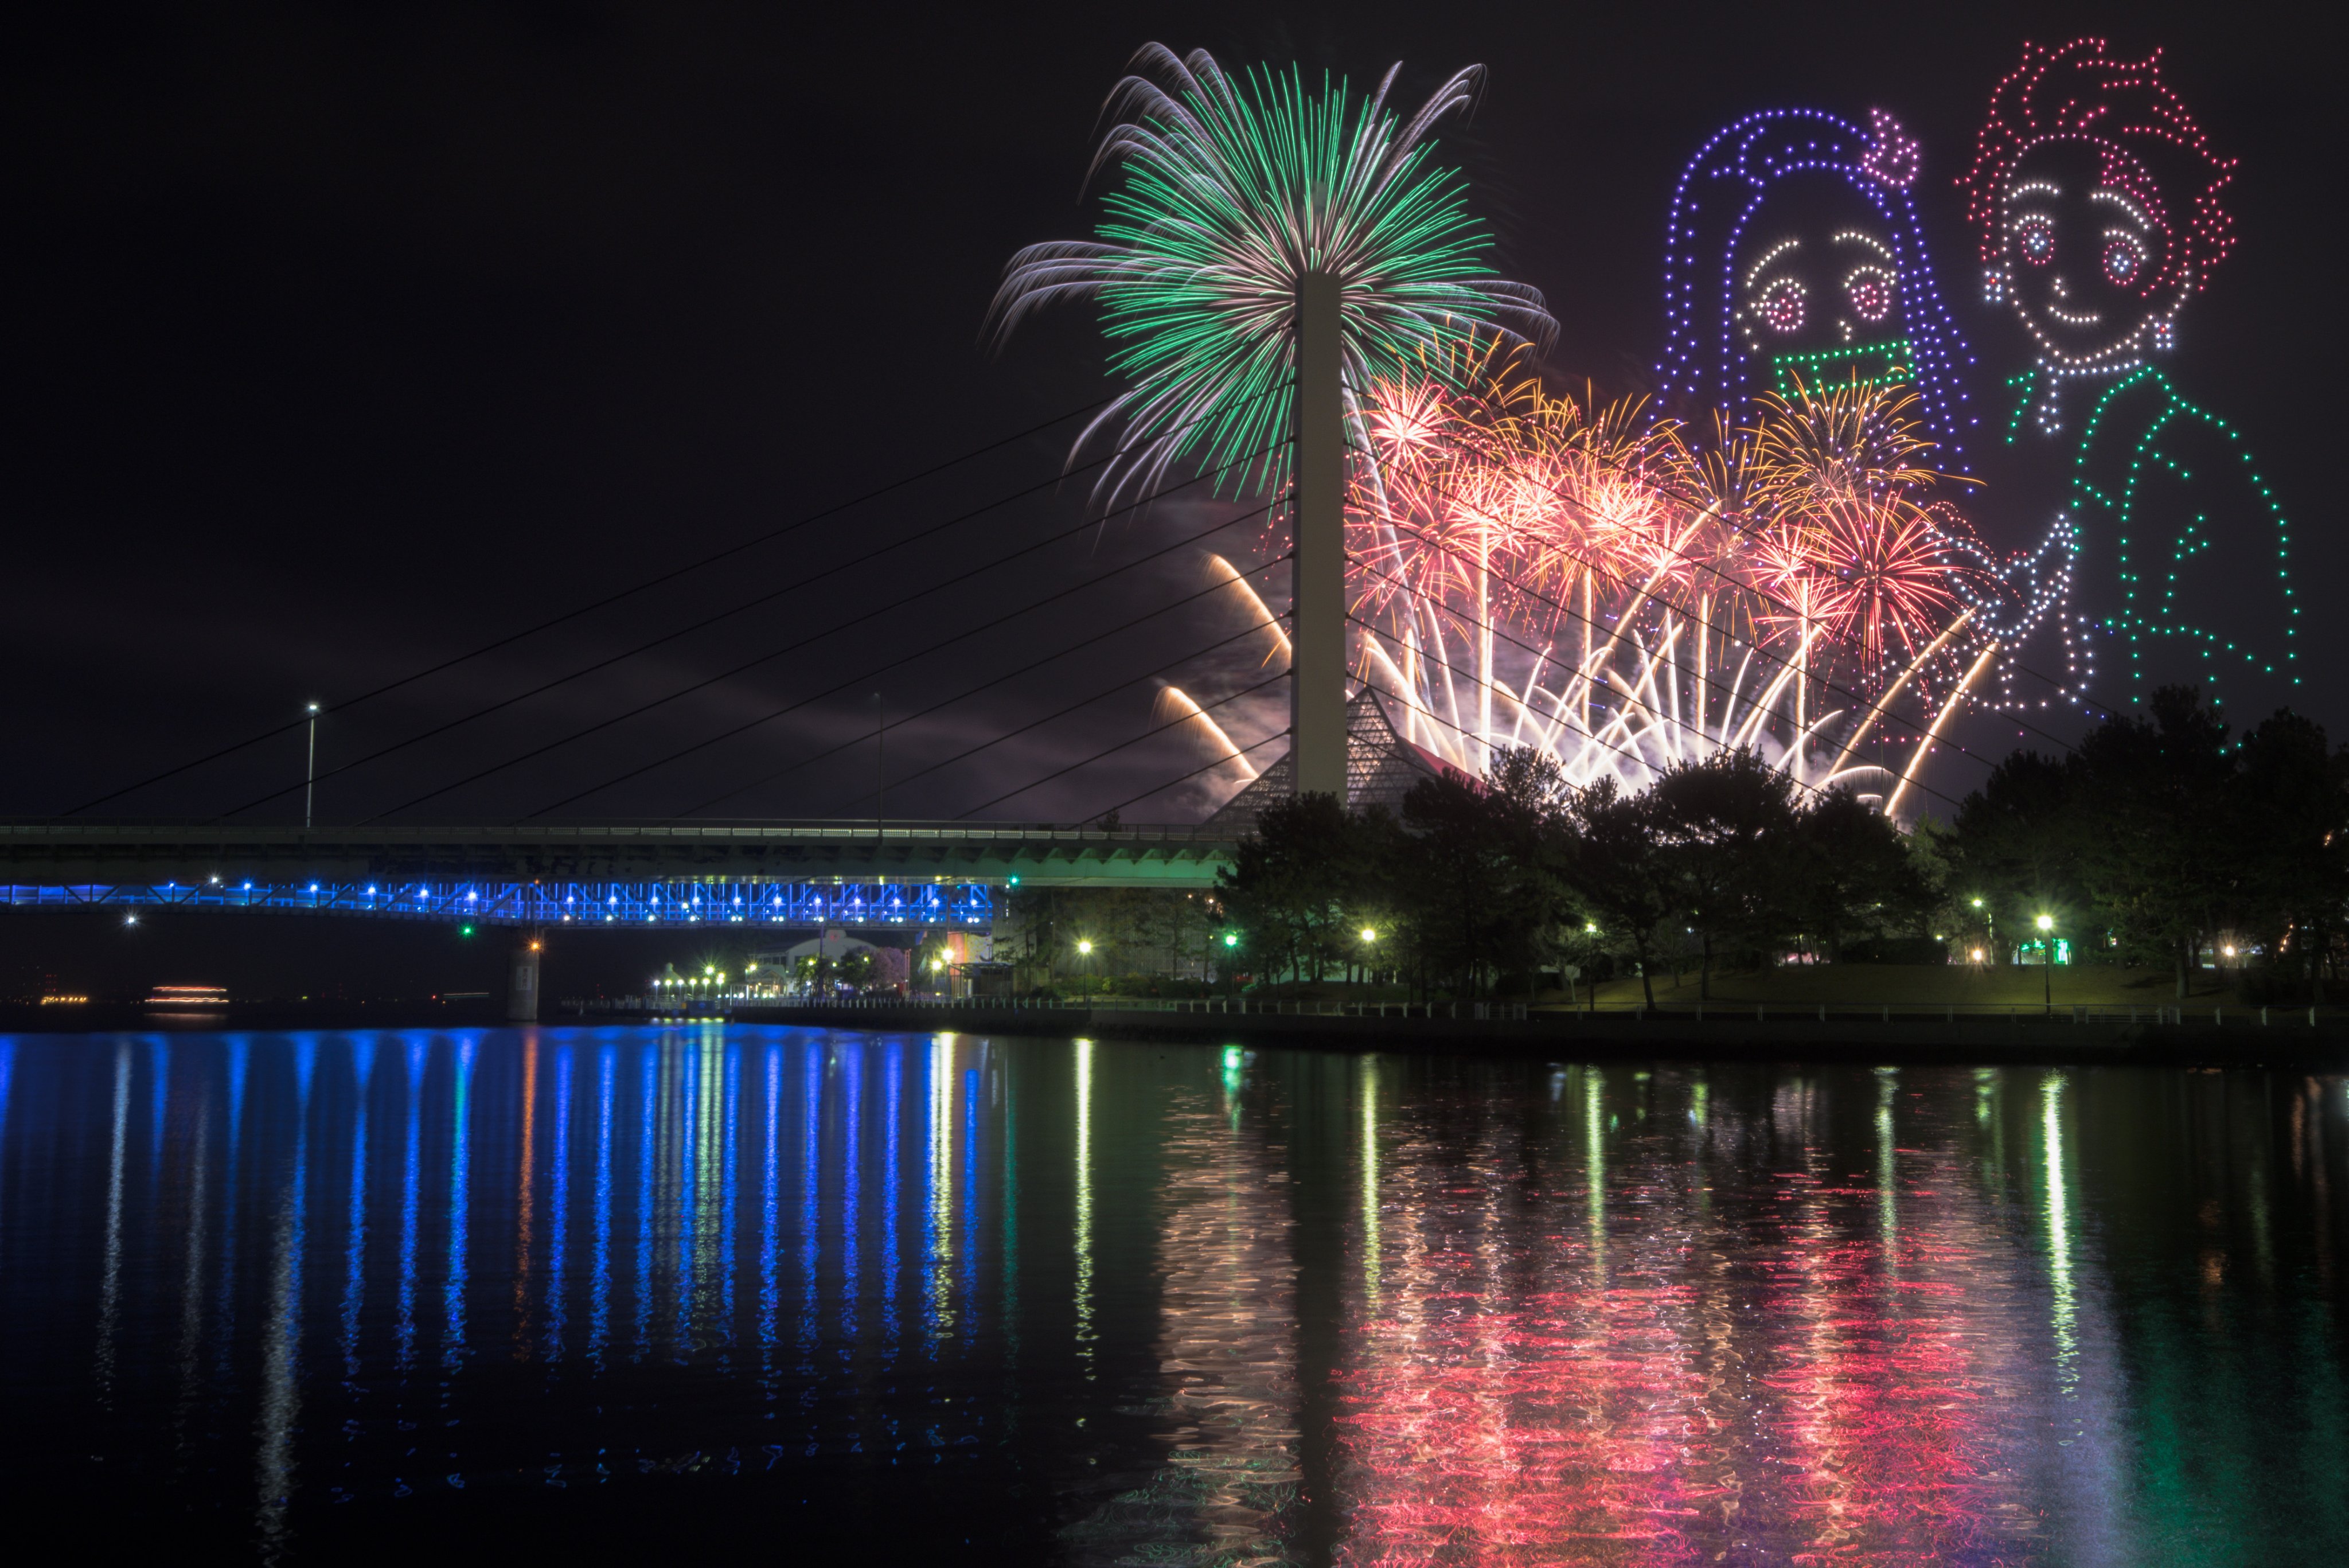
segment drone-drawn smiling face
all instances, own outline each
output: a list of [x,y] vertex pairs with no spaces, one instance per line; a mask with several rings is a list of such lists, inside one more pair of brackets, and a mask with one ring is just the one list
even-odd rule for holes
[[1748,237],[1731,265],[1736,328],[1748,358],[1785,371],[1791,366],[1810,380],[1842,360],[1870,375],[1905,358],[1903,272],[1893,227],[1874,204],[1841,179],[1787,182],[1745,225]]
[[2175,312],[2184,290],[2169,264],[2171,238],[2150,179],[2125,153],[2083,138],[2044,140],[2019,159],[2002,199],[2002,270],[2013,307],[2050,363],[2083,371],[2142,355],[2154,328]]

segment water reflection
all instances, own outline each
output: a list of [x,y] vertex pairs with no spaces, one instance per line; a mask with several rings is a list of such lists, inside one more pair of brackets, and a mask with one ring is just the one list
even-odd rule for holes
[[2349,1396],[2337,1276],[2349,1089],[2339,1077],[2259,1074],[1623,1067],[698,1027],[339,1035],[0,1040],[0,1365],[12,1392],[11,1485],[106,1501],[109,1520],[194,1520],[264,1561],[334,1555],[357,1501],[376,1531],[468,1498],[617,1486],[652,1508],[691,1477],[697,1511],[761,1510],[774,1489],[891,1522],[881,1481],[831,1495],[807,1475],[907,1476],[905,1499],[931,1498],[956,1475],[1023,1520],[1036,1560],[1219,1563],[2314,1561],[2349,1550]]

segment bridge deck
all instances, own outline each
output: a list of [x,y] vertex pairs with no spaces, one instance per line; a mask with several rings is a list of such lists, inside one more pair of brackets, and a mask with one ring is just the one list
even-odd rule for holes
[[566,882],[960,882],[1059,886],[1206,888],[1235,848],[1230,831],[1199,826],[1071,826],[955,823],[802,822],[747,824],[485,825],[295,828],[279,826],[67,822],[0,823],[0,882],[28,885],[129,883],[424,881]]

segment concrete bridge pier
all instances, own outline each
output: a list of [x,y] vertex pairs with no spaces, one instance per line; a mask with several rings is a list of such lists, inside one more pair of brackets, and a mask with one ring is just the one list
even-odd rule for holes
[[543,933],[519,929],[510,961],[506,1019],[515,1023],[534,1023],[539,1016],[541,968],[543,942]]

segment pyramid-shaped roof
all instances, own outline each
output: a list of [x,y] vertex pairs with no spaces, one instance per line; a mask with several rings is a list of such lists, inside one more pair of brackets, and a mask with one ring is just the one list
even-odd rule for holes
[[[1374,692],[1365,686],[1349,701],[1348,720],[1347,806],[1357,812],[1375,804],[1399,815],[1405,794],[1420,780],[1459,770],[1401,737]],[[1229,830],[1237,836],[1253,832],[1268,803],[1295,794],[1293,754],[1284,753],[1208,817],[1206,825]]]

